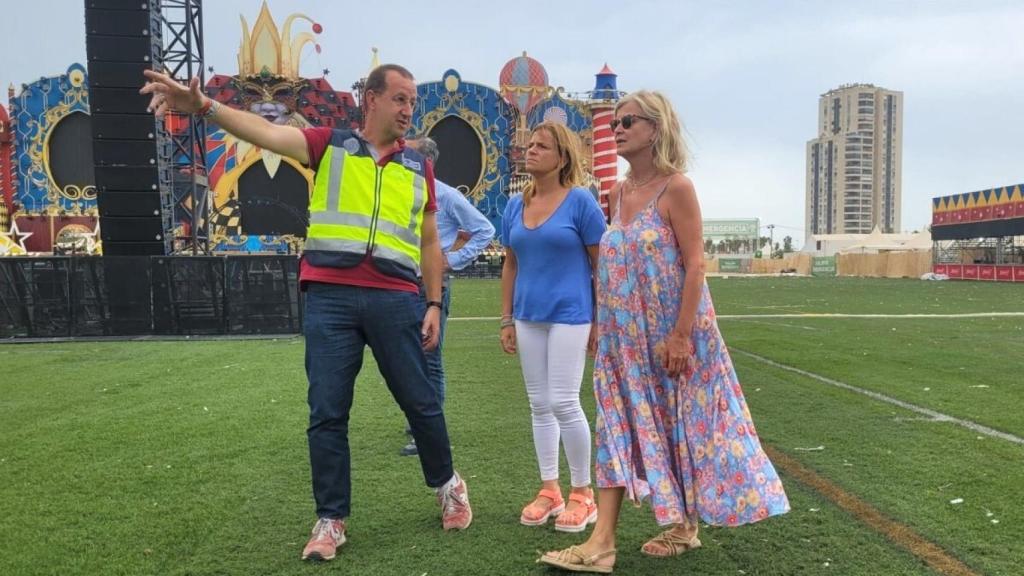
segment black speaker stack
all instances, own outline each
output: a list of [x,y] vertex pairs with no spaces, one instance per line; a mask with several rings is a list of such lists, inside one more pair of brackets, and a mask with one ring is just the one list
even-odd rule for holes
[[163,69],[163,29],[159,0],[85,0],[86,36],[95,176],[103,251],[106,256],[161,255],[171,254],[173,205],[170,164],[171,144],[160,121],[147,108],[150,98],[138,93],[144,82],[143,69]]

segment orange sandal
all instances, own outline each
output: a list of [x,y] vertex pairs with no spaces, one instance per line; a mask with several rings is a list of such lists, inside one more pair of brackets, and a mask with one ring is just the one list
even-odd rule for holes
[[[521,524],[528,526],[538,526],[546,524],[548,520],[552,515],[556,516],[565,510],[565,503],[560,492],[548,489],[541,489],[534,500],[529,503],[522,511],[520,520]],[[536,501],[543,497],[548,498],[552,502],[545,506]]]
[[555,523],[555,529],[558,531],[576,533],[584,531],[589,524],[593,524],[597,521],[598,511],[597,506],[592,496],[587,496],[577,493],[570,493],[569,500],[581,504],[572,510],[566,510],[557,516]]

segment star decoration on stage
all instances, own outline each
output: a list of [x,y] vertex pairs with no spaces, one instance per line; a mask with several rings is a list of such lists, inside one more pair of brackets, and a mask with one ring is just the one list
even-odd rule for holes
[[82,233],[81,236],[85,241],[85,253],[92,255],[101,254],[100,229],[100,221],[98,217],[92,232],[86,233]]
[[34,234],[31,232],[22,232],[19,230],[17,220],[13,219],[9,232],[0,232],[0,256],[24,255],[28,253],[24,243],[26,239]]

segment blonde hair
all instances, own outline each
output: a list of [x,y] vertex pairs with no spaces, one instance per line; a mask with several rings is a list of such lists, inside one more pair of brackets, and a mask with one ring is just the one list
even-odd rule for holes
[[[584,169],[582,161],[581,143],[577,135],[562,124],[551,122],[544,122],[531,129],[531,136],[542,130],[550,134],[555,141],[556,150],[563,163],[559,169],[559,183],[568,188],[580,185],[584,180]],[[523,190],[523,204],[527,206],[535,193],[535,183],[532,177]]]
[[627,103],[634,103],[639,107],[643,115],[649,117],[656,127],[652,151],[655,169],[662,173],[680,172],[685,173],[688,167],[689,154],[686,142],[683,137],[681,124],[675,111],[669,100],[661,92],[641,90],[624,96],[616,105],[616,112]]

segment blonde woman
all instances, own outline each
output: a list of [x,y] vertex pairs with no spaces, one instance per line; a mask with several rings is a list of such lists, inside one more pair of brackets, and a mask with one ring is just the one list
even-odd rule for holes
[[[532,131],[526,155],[526,171],[533,177],[522,195],[510,199],[503,216],[503,238],[506,254],[502,275],[501,345],[506,353],[519,355],[532,415],[533,438],[540,472],[541,487],[535,498],[523,508],[520,520],[523,525],[540,526],[555,516],[555,530],[578,533],[596,520],[597,510],[591,487],[591,437],[589,424],[580,404],[580,391],[587,350],[594,341],[592,327],[594,310],[593,275],[599,242],[606,226],[602,211],[588,189],[579,187],[583,174],[578,138],[562,124],[542,123]],[[567,503],[559,486],[559,441],[563,444],[570,471],[571,488]]]
[[612,125],[619,155],[631,165],[626,180],[611,192],[612,221],[600,244],[597,317],[600,335],[594,370],[597,445],[596,470],[600,516],[590,537],[584,544],[544,555],[538,561],[572,571],[609,573],[615,563],[617,518],[623,497],[637,504],[649,498],[657,524],[664,529],[641,547],[642,554],[668,558],[699,547],[698,519],[715,526],[737,526],[787,512],[789,505],[778,475],[762,449],[729,356],[715,319],[715,312],[704,277],[701,212],[693,184],[685,175],[687,156],[678,118],[667,98],[656,92],[640,91],[619,101]]

